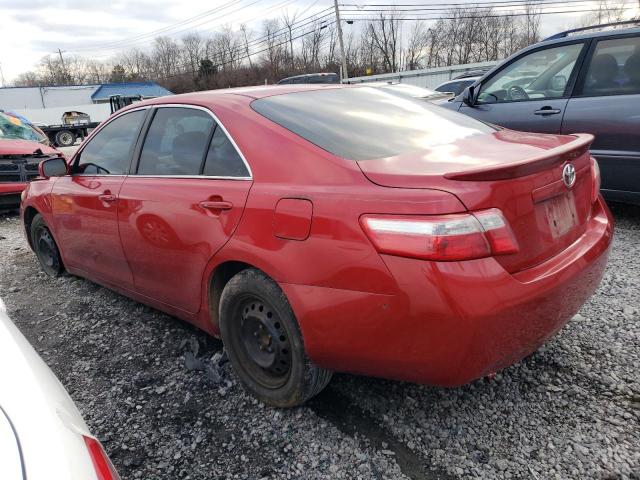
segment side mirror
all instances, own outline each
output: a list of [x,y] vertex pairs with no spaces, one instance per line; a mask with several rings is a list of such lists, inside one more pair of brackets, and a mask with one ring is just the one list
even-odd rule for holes
[[474,84],[470,86],[466,87],[462,94],[462,102],[466,105],[470,107],[474,108],[476,103],[475,94],[475,89]]
[[47,178],[66,175],[68,172],[68,167],[66,162],[64,158],[58,157],[43,160],[43,161],[39,163],[38,170],[40,177]]

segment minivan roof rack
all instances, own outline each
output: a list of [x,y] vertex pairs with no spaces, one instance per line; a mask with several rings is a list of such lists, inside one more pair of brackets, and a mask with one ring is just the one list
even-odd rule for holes
[[577,28],[561,32],[544,39],[543,41],[553,40],[567,37],[570,34],[584,31],[593,30],[600,28],[615,26],[626,25],[640,25],[640,19],[624,21],[602,24],[584,27]]

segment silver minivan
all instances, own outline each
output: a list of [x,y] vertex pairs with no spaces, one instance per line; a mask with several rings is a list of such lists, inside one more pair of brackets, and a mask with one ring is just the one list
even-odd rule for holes
[[590,152],[600,163],[602,177],[602,193],[609,200],[640,204],[640,28],[617,29],[585,34],[585,30],[597,27],[590,27],[563,32],[519,51],[489,71],[454,99],[442,105],[483,121],[518,130],[548,133],[591,133],[596,136]]

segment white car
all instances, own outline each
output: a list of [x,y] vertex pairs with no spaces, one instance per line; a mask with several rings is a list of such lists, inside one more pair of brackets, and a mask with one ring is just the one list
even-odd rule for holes
[[447,81],[439,85],[435,89],[435,91],[444,93],[448,92],[456,96],[463,92],[465,88],[471,85],[477,81],[482,76],[473,76],[471,77],[467,77],[459,78]]
[[454,97],[449,93],[443,93],[410,84],[387,82],[365,82],[358,85],[377,88],[386,92],[403,97],[407,97],[419,99],[432,102],[444,101]]
[[119,480],[119,477],[101,445],[90,433],[77,408],[62,385],[8,317],[3,303],[0,298],[0,480]]

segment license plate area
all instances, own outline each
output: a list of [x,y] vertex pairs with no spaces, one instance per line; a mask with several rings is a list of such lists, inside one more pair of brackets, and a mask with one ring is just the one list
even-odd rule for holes
[[576,210],[576,206],[573,192],[568,192],[567,194],[556,196],[544,202],[544,206],[547,220],[551,234],[554,239],[564,236],[575,228],[578,223],[578,216]]

